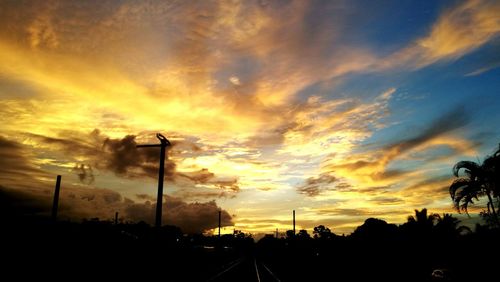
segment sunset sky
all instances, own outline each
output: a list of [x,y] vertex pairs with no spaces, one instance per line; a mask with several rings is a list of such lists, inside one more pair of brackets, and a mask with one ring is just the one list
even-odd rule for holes
[[164,224],[176,224],[188,231],[208,230],[216,226],[218,208],[224,209],[225,233],[236,229],[258,234],[291,229],[291,211],[296,209],[298,230],[324,224],[337,234],[348,233],[370,216],[401,224],[416,209],[427,208],[432,212],[455,212],[447,188],[453,180],[452,167],[459,160],[481,161],[500,144],[500,1],[232,1],[0,1],[0,188],[18,208],[34,206],[39,214],[49,210],[56,174],[62,174],[61,217],[75,219],[96,217],[111,218],[117,210],[125,221],[153,220],[159,149],[136,149],[135,144],[158,143],[154,133],[160,132],[172,142],[166,165]]

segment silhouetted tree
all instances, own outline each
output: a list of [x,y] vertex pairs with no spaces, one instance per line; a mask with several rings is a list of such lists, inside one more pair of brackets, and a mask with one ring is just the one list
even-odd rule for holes
[[420,211],[416,210],[415,211],[415,217],[413,216],[409,216],[408,219],[408,223],[414,223],[420,227],[422,229],[430,230],[433,227],[436,220],[439,216],[440,215],[434,214],[427,215],[427,209],[425,208]]
[[439,215],[433,214],[428,215],[426,207],[420,211],[416,209],[415,212],[415,216],[408,216],[407,222],[400,226],[403,233],[407,236],[414,238],[427,239],[431,236],[432,230],[436,221]]
[[368,239],[378,239],[389,240],[395,237],[397,233],[397,226],[393,224],[389,224],[385,221],[380,219],[373,218],[369,218],[360,226],[358,226],[352,234],[353,238]]
[[327,239],[329,239],[335,236],[335,234],[331,232],[331,230],[323,225],[319,225],[319,226],[314,227],[313,234],[314,234],[314,238]]
[[247,235],[243,232],[240,230],[234,230],[233,235],[234,237],[239,239],[243,239],[247,237],[251,237],[251,234]]
[[451,215],[452,214],[444,213],[443,216],[441,216],[437,214],[435,216],[437,220],[437,222],[436,227],[450,229],[456,229],[458,225],[460,222],[460,220],[459,220]]
[[[458,211],[462,210],[467,213],[468,205],[473,203],[474,198],[478,201],[479,197],[486,196],[488,199],[486,215],[494,217],[494,222],[498,225],[498,207],[500,180],[500,147],[493,155],[486,158],[481,164],[471,161],[461,161],[455,164],[452,171],[457,178],[450,186],[450,195]],[[459,177],[459,172],[462,168],[465,173],[464,177]],[[495,205],[494,198],[496,198],[496,208]]]
[[457,236],[461,233],[467,231],[471,231],[469,227],[463,226],[459,226],[460,220],[452,216],[451,214],[446,213],[441,216],[437,214],[434,215],[437,220],[437,222],[434,228],[436,233],[439,237],[449,239],[447,238],[452,238]]
[[174,241],[182,237],[184,233],[182,231],[179,227],[171,225],[163,225],[165,226],[161,226],[159,230],[159,234],[161,237],[162,238],[166,240]]
[[287,230],[286,233],[286,238],[291,239],[289,238],[294,238],[295,236],[294,232],[292,231],[294,230]]
[[307,231],[307,230],[302,229],[301,231],[300,229],[296,236],[297,238],[302,239],[309,239],[311,238]]

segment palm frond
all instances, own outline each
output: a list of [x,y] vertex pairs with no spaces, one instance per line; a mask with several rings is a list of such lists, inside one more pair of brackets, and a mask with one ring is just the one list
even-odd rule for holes
[[464,169],[466,170],[468,175],[472,178],[472,176],[481,174],[480,173],[480,170],[481,168],[479,164],[475,162],[469,161],[458,161],[453,168],[453,174],[457,177],[459,177],[459,173],[460,169]]
[[478,197],[484,195],[484,191],[482,191],[481,185],[479,182],[464,178],[460,178],[455,180],[450,187],[450,194],[455,206],[458,212],[463,211],[467,213],[468,205],[474,203],[474,199],[478,200]]
[[452,200],[455,200],[456,195],[459,190],[465,186],[470,185],[471,182],[472,181],[466,178],[459,178],[455,180],[454,181],[450,186],[449,191]]
[[[468,208],[469,204],[474,204],[474,200],[478,200],[481,196],[488,196],[488,206],[487,215],[495,214],[494,201],[492,198],[500,196],[500,147],[493,155],[487,157],[482,163],[478,163],[471,161],[461,161],[455,164],[453,168],[453,174],[458,178],[449,186],[449,192],[455,207],[459,212],[464,211],[468,214]],[[460,178],[459,173],[463,169],[465,174]]]

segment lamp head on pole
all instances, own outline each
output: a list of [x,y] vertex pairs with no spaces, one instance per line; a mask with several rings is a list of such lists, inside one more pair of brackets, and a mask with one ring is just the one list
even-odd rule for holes
[[170,146],[171,144],[167,138],[161,134],[159,133],[157,133],[156,136],[160,141],[162,146]]

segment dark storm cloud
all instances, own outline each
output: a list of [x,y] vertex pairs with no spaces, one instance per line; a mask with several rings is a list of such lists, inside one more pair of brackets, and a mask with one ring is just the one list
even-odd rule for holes
[[[106,138],[103,143],[102,148],[105,153],[106,159],[102,159],[101,161],[104,168],[111,171],[120,176],[133,177],[139,177],[148,176],[154,178],[158,176],[159,163],[160,157],[160,148],[137,148],[136,137],[135,135],[128,135],[121,139]],[[165,170],[165,178],[168,180],[173,180],[175,173],[176,164],[169,158],[171,147],[169,146],[166,151],[167,156],[166,156],[164,168]],[[171,146],[175,146],[174,142]]]
[[[158,175],[160,155],[160,147],[137,148],[136,135],[128,135],[122,138],[110,138],[96,129],[89,134],[84,136],[78,133],[66,131],[60,133],[61,137],[50,137],[33,134],[26,134],[27,137],[38,142],[43,146],[48,146],[50,150],[61,150],[69,160],[76,163],[72,171],[77,175],[82,183],[91,184],[94,180],[94,169],[110,171],[121,177],[132,178],[139,178],[148,177],[156,179]],[[240,191],[237,178],[220,178],[205,168],[195,171],[181,172],[177,171],[175,160],[181,160],[187,157],[194,157],[203,153],[195,138],[173,135],[180,140],[171,140],[171,146],[167,147],[165,163],[165,180],[175,182],[179,186],[191,188],[198,184],[224,191],[190,191],[186,195],[200,197],[204,196],[234,197],[234,194]],[[81,162],[82,157],[86,162]]]
[[[67,187],[63,185],[61,189],[58,215],[62,219],[80,220],[84,218],[99,218],[103,220],[112,219],[116,211],[120,212],[120,216],[127,221],[139,221],[143,220],[151,224],[154,218],[156,203],[152,201],[147,201],[143,203],[137,203],[129,199],[124,198],[117,192],[107,189],[79,187]],[[204,202],[188,203],[176,197],[165,196],[163,211],[164,224],[178,225],[184,232],[199,233],[218,226],[218,211],[221,210],[222,226],[228,226],[233,225],[232,218],[228,212],[220,209],[214,201]],[[12,189],[0,186],[0,217],[13,218],[20,216],[49,216],[52,204],[53,188]]]
[[[110,138],[103,134],[97,129],[96,129],[89,134],[84,136],[75,132],[61,132],[62,137],[57,138],[27,133],[26,136],[37,141],[43,146],[49,146],[49,149],[53,149],[62,150],[70,160],[76,161],[77,157],[86,159],[89,163],[87,169],[91,167],[108,170],[120,176],[129,177],[143,177],[148,176],[153,178],[157,177],[159,158],[159,148],[136,148],[136,135],[128,135],[122,138]],[[175,172],[175,163],[168,159],[171,148],[167,146],[167,157],[165,161],[165,175],[167,179],[172,179]],[[172,146],[177,145],[173,141]]]
[[[218,212],[220,209],[214,201],[204,202],[187,203],[178,198],[169,196],[165,196],[163,210],[163,224],[175,225],[180,227],[184,232],[191,233],[201,232],[218,226]],[[156,204],[148,201],[141,204],[135,204],[129,205],[126,209],[127,216],[136,221],[143,220],[147,222],[152,222],[154,217]],[[221,222],[222,226],[228,226],[233,225],[232,218],[228,212],[222,209],[221,214]]]
[[[116,139],[106,138],[103,144],[104,151],[108,152],[110,156],[109,161],[105,165],[106,168],[114,172],[119,175],[124,175],[128,172],[129,168],[138,167],[142,164],[141,159],[139,156],[140,155],[134,135],[128,135],[121,139]],[[149,152],[154,150],[141,150],[141,152]]]

